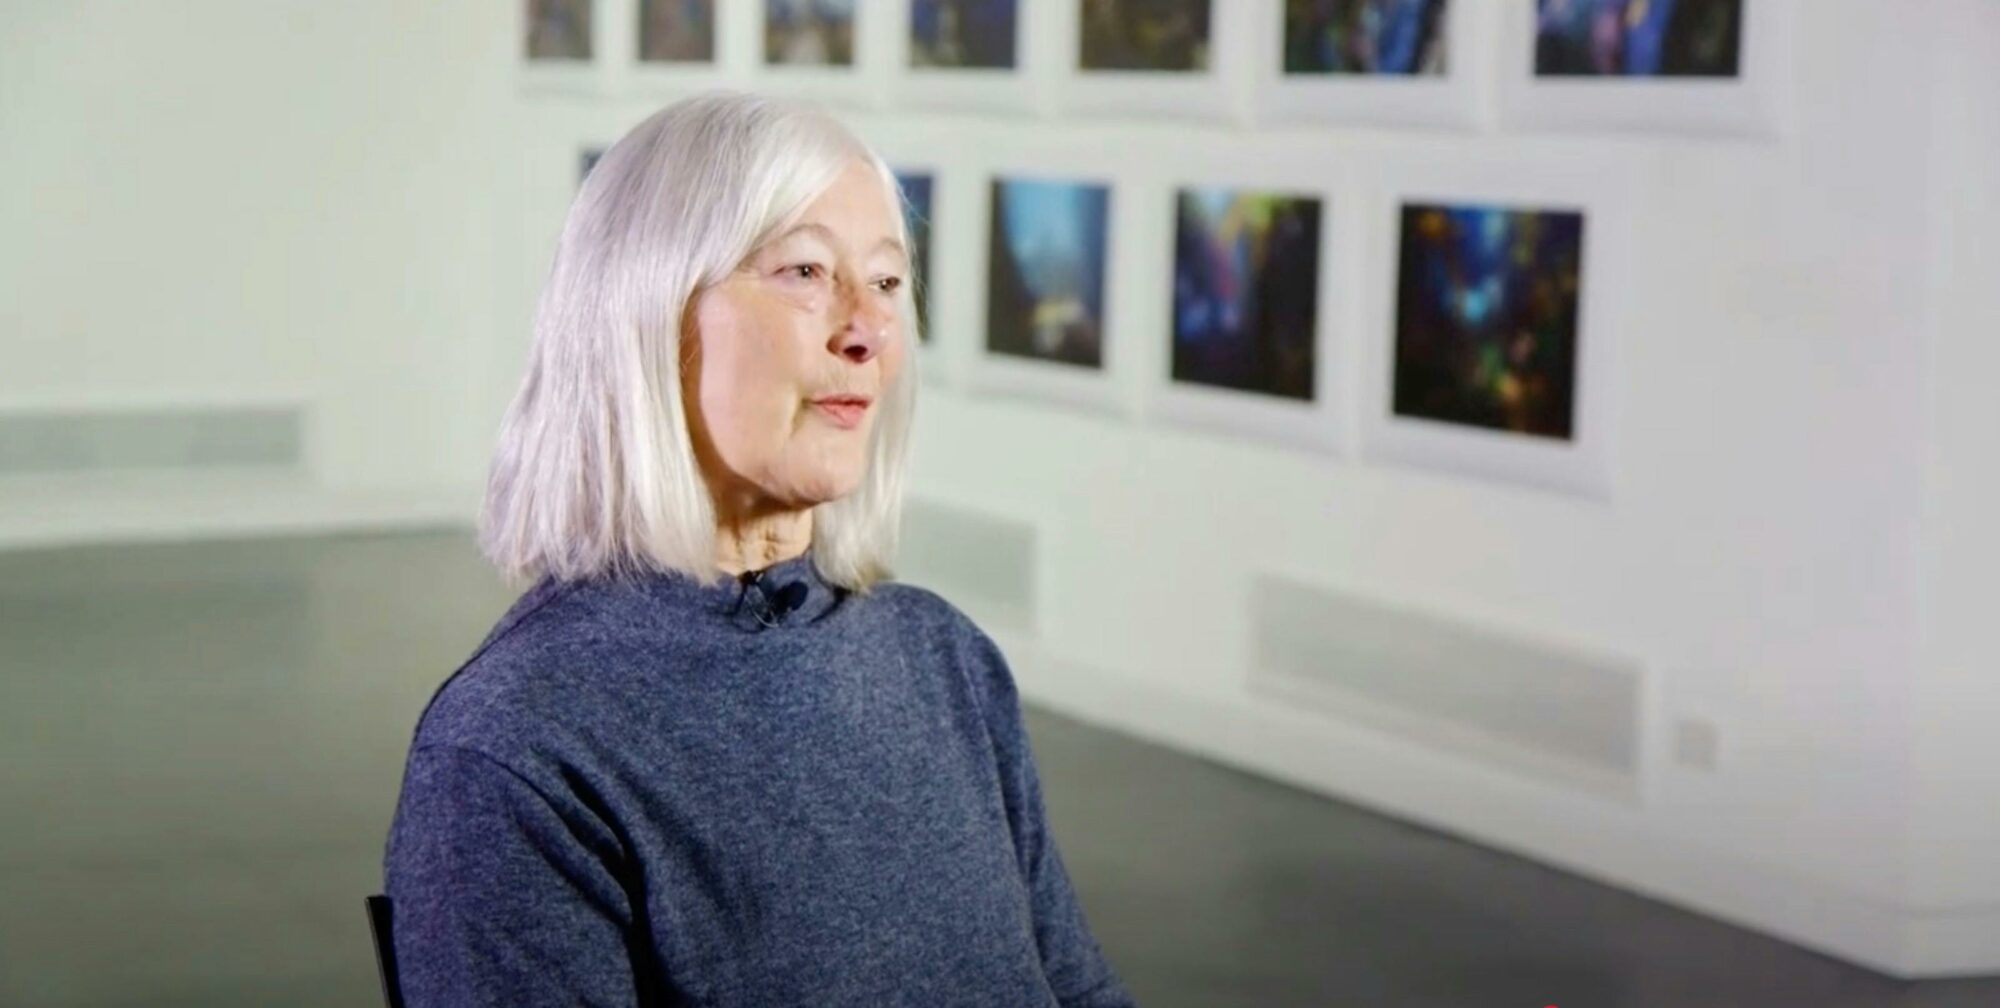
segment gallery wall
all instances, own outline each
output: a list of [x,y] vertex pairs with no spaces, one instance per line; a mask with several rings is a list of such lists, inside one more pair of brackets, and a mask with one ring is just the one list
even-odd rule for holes
[[[0,341],[0,427],[10,418],[50,418],[75,444],[0,460],[0,543],[218,532],[464,515],[482,471],[491,419],[477,415],[479,380],[494,330],[501,225],[490,181],[505,150],[500,129],[512,112],[507,20],[484,17],[484,5],[266,3],[246,0],[167,4],[37,0],[0,5]],[[179,417],[249,405],[298,406],[304,418],[299,464],[277,472],[196,464],[240,432],[221,424],[194,441],[137,443]],[[134,416],[140,428],[90,426],[88,420]],[[139,459],[139,467],[100,465],[108,458]]]
[[[1993,817],[1993,629],[1980,604],[1992,554],[1991,369],[1993,210],[1980,196],[2000,162],[1990,111],[1996,11],[1977,0],[1892,5],[1863,0],[1761,1],[1787,14],[1757,105],[1704,119],[1666,96],[1619,129],[1615,109],[1526,107],[1509,68],[1505,5],[1464,3],[1477,37],[1452,52],[1468,70],[1435,102],[1372,94],[1314,119],[1260,88],[1259,46],[1275,0],[1227,4],[1228,70],[1174,111],[1068,79],[1064,4],[1027,2],[1021,86],[919,87],[875,61],[857,83],[762,68],[746,4],[727,9],[717,68],[630,74],[628,16],[608,17],[599,57],[572,73],[525,65],[518,4],[35,2],[0,6],[0,316],[0,405],[19,410],[270,398],[311,402],[308,478],[314,494],[363,487],[410,498],[443,493],[463,520],[525,356],[532,305],[579,174],[579,159],[675,96],[712,83],[820,94],[895,164],[933,175],[932,344],[924,350],[913,494],[934,530],[922,568],[950,581],[953,514],[1033,544],[1021,573],[1031,604],[995,624],[1031,700],[1679,902],[1891,971],[1936,974],[2000,968],[2000,821]],[[1597,382],[1602,452],[1589,480],[1538,481],[1380,450],[1381,391],[1401,198],[1416,193],[1587,207],[1605,267],[1588,271],[1595,309],[1579,338],[1616,361]],[[1514,654],[1579,655],[1632,681],[1634,761],[1617,788],[1577,787],[1417,718],[1397,721],[1255,691],[1270,584],[1332,615],[1394,611],[1461,648],[1503,640]],[[1316,410],[1291,426],[1175,409],[1165,400],[1176,189],[1217,184],[1314,196],[1322,206],[1318,337],[1328,368]],[[1090,180],[1110,187],[1106,374],[1079,393],[1006,377],[984,351],[990,182],[1007,173]],[[1542,714],[1559,734],[1576,708],[1558,696]],[[1389,640],[1413,654],[1426,629]],[[1472,700],[1519,708],[1506,691]]]
[[[1978,0],[1952,0],[1939,15],[1947,43],[1934,50],[1939,82],[1933,96],[1927,191],[1931,234],[1922,446],[1924,501],[1921,529],[1918,653],[1914,680],[1917,733],[1909,856],[1913,899],[1919,905],[1953,908],[1976,919],[2000,899],[2000,785],[2000,760],[1993,728],[2000,720],[2000,624],[1993,619],[1993,572],[2000,559],[2000,465],[2000,397],[1993,396],[1988,378],[2000,365],[2000,287],[1991,282],[2000,258],[2000,200],[1994,199],[1992,181],[2000,170],[2000,115],[1988,97],[2000,91],[2000,10]],[[1945,926],[1923,942],[1949,950],[1958,931]]]
[[[897,166],[933,177],[931,317],[914,491],[923,505],[1019,522],[1035,540],[1031,626],[1001,628],[1029,696],[1094,720],[1526,853],[1892,971],[1941,973],[2000,968],[2000,911],[1970,855],[1953,870],[1916,867],[1912,800],[1923,724],[1912,685],[1919,668],[1927,315],[1937,298],[1930,209],[1936,48],[1955,44],[1941,8],[1765,1],[1783,35],[1755,50],[1775,66],[1747,120],[1635,104],[1629,126],[1600,104],[1595,124],[1524,106],[1507,69],[1508,12],[1478,5],[1461,116],[1413,110],[1421,125],[1388,126],[1383,108],[1342,108],[1365,123],[1302,121],[1259,88],[1255,62],[1238,59],[1215,83],[1223,97],[1166,110],[1140,96],[1095,94],[1062,63],[1075,29],[1028,4],[1019,96],[945,95],[869,62],[864,4],[853,79],[762,65],[749,15],[722,13],[718,66],[695,80],[828,97]],[[1425,465],[1375,444],[1397,252],[1396,208],[1411,193],[1589,208],[1599,299],[1580,340],[1616,362],[1601,378],[1602,479],[1538,481],[1450,457]],[[1277,698],[1255,687],[1266,646],[1257,598],[1270,580],[1326,593],[1328,622],[1380,607],[1454,640],[1520,642],[1635,676],[1637,752],[1629,788],[1573,787],[1437,721]],[[1322,410],[1290,428],[1168,409],[1175,192],[1209,184],[1315,196],[1322,204],[1321,347],[1330,364]],[[1011,176],[1107,184],[1110,201],[1103,380],[1023,377],[987,349],[991,182]],[[526,311],[582,148],[602,146],[688,82],[620,67],[614,51],[586,84],[524,79],[529,230],[517,311]],[[1257,30],[1224,18],[1217,52],[1257,51]],[[1591,698],[1536,697],[1552,733]],[[1959,798],[1990,774],[1964,769],[1947,792]],[[1243,4],[1229,18],[1274,17],[1275,4]],[[1504,689],[1472,700],[1502,708],[1523,702]],[[1429,645],[1406,635],[1400,662]]]

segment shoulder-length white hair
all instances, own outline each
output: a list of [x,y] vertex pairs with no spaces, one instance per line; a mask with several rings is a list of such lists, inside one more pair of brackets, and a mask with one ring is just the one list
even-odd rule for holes
[[[606,152],[589,173],[568,214],[535,315],[533,344],[525,376],[503,419],[479,521],[479,549],[516,586],[550,575],[562,580],[674,570],[706,583],[718,578],[715,507],[696,460],[682,394],[683,337],[691,331],[695,298],[728,276],[763,243],[791,226],[855,157],[871,163],[898,207],[900,190],[888,166],[832,117],[808,104],[731,92],[709,92],[673,103],[641,122]],[[880,398],[865,477],[851,494],[813,508],[812,562],[827,581],[859,591],[888,576],[896,545],[909,426],[914,407],[915,353],[905,353],[906,365]],[[915,347],[914,281],[899,287],[900,338]],[[898,213],[899,239],[910,248],[908,228]]]

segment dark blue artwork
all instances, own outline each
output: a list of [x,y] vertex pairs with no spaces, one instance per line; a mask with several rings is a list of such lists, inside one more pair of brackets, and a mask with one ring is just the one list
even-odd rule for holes
[[1176,380],[1311,401],[1314,393],[1320,203],[1315,199],[1214,189],[1185,190],[1178,196],[1173,297],[1172,379]]
[[1740,71],[1743,0],[1538,0],[1535,62],[1536,74],[1543,76],[1736,77]]
[[1394,355],[1393,412],[1399,415],[1562,439],[1573,437],[1577,379],[1579,302],[1582,285],[1584,217],[1577,212],[1515,209],[1485,205],[1404,205],[1401,214],[1401,244]]
[[911,64],[915,66],[990,68],[1013,68],[1016,62],[1017,0],[911,0]]
[[912,246],[910,250],[910,277],[918,318],[919,340],[927,342],[930,338],[928,300],[930,284],[930,258],[933,180],[929,174],[897,172],[896,176],[901,190],[904,215]]
[[993,183],[990,234],[987,347],[991,352],[1096,368],[1103,367],[1104,288],[1109,189],[1104,185],[1038,180],[997,180]]
[[1286,0],[1284,36],[1284,71],[1290,74],[1437,75],[1445,73],[1445,18],[1448,0]]

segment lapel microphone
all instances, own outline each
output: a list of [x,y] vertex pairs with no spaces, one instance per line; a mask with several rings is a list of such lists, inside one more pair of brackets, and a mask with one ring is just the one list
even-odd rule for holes
[[753,614],[764,627],[774,627],[783,621],[786,616],[800,607],[809,595],[809,587],[802,581],[795,581],[774,590],[766,589],[764,583],[764,571],[747,571],[738,578],[744,589],[743,597],[747,597],[751,588],[757,588],[760,601],[754,603]]

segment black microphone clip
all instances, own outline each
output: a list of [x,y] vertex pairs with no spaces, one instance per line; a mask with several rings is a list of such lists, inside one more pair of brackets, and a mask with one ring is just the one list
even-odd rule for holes
[[773,591],[765,591],[763,584],[763,571],[750,571],[744,573],[739,579],[744,587],[746,597],[750,588],[758,588],[760,600],[752,611],[759,623],[768,628],[777,626],[788,615],[803,605],[809,594],[809,589],[803,581],[794,581]]

